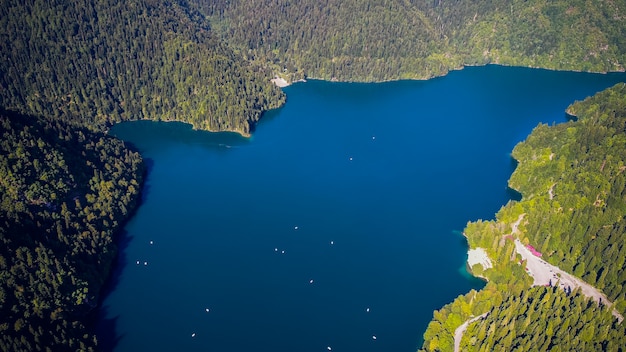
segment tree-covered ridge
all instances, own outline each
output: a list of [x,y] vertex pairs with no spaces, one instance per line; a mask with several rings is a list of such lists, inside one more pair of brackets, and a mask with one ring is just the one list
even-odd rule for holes
[[461,57],[464,64],[475,64],[496,63],[508,65],[538,67],[553,69],[602,72],[611,71],[623,71],[626,64],[626,2],[622,0],[612,1],[582,1],[517,0],[495,1],[438,1],[428,2],[430,17],[437,18],[437,24],[447,41],[447,51]]
[[252,123],[258,120],[263,111],[280,105],[285,100],[282,92],[270,83],[271,74],[252,66],[212,34],[207,21],[200,14],[177,2],[163,2],[151,0],[137,0],[122,2],[107,0],[82,0],[77,2],[64,0],[44,1],[40,0],[22,1],[6,0],[0,4],[0,106],[25,113],[83,120],[89,126],[133,119],[176,120],[192,123],[198,129],[230,130],[248,134]]
[[602,71],[623,70],[626,59],[626,4],[625,0],[574,2],[538,0],[476,1],[325,0],[292,2],[285,0],[240,1],[202,0],[163,2],[152,0],[117,2],[111,0],[51,1],[33,0],[25,1],[6,0],[0,6],[0,106],[34,114],[79,119],[91,126],[132,119],[178,120],[191,123],[199,129],[230,130],[246,134],[265,110],[277,107],[284,102],[284,94],[268,82],[276,73],[293,80],[307,76],[326,79],[369,81],[433,77],[467,64],[496,63],[562,69]]
[[589,1],[507,0],[503,1],[381,0],[346,0],[303,1],[275,0],[248,1],[238,0],[190,0],[209,16],[214,29],[221,33],[223,38],[248,53],[248,57],[268,65],[281,74],[296,80],[304,75],[317,78],[353,81],[377,81],[393,79],[424,78],[445,74],[448,70],[467,65],[494,63],[568,70],[603,71],[623,71],[626,59],[626,2],[622,0],[612,1]]
[[626,84],[621,83],[584,101],[572,105],[568,111],[578,116],[579,121],[552,127],[539,126],[524,143],[519,144],[513,151],[513,157],[519,160],[518,168],[510,180],[510,185],[524,194],[525,201],[520,203],[527,216],[523,225],[525,229],[522,239],[537,247],[545,259],[604,291],[610,300],[619,302],[618,309],[623,313],[626,309],[626,220],[626,173]]
[[364,81],[378,81],[402,78],[422,78],[444,73],[437,67],[431,67],[427,58],[434,49],[439,36],[432,22],[416,5],[409,2],[380,0],[362,1],[323,0],[310,1],[264,0],[260,1],[192,0],[203,12],[208,14],[213,28],[222,33],[224,39],[250,53],[254,60],[272,65],[277,72],[299,78],[303,75],[316,78]]
[[[468,293],[436,312],[424,336],[423,351],[447,351],[453,349],[454,330],[471,317],[491,312],[502,304],[522,296],[532,282],[524,271],[525,264],[514,250],[513,241],[515,237],[537,249],[545,260],[579,277],[602,290],[620,313],[626,312],[626,277],[624,261],[626,257],[624,219],[626,212],[626,84],[620,83],[568,108],[569,113],[578,116],[577,120],[555,126],[539,125],[526,140],[515,147],[513,154],[519,163],[510,180],[510,186],[522,192],[523,198],[519,202],[511,201],[498,212],[495,221],[469,222],[464,232],[471,248],[484,247],[495,265],[486,271],[476,264],[472,270],[490,281],[482,291]],[[548,335],[549,312],[537,312],[530,324],[522,329],[516,324],[509,326],[512,318],[501,314],[484,320],[496,319],[504,331],[495,332],[490,328],[474,336],[469,345],[482,346],[482,350],[499,349],[497,343],[506,343],[506,350],[520,348],[532,340],[540,344],[532,347],[538,349],[545,344],[555,344],[559,341],[575,350],[574,340],[554,340],[556,335]],[[597,315],[598,308],[596,303],[581,304],[569,296],[558,299],[561,310],[580,312],[597,331],[603,329],[601,334],[580,331],[581,335],[592,336],[587,342],[590,350],[614,351],[616,346],[626,346],[626,341],[615,336],[623,336],[623,323],[618,325],[614,317],[607,322],[606,314]],[[608,344],[602,342],[608,335],[612,341]],[[516,309],[528,309],[521,302]],[[472,326],[482,324],[476,321]]]
[[514,294],[509,294],[503,302],[489,310],[486,317],[471,324],[462,336],[460,347],[460,351],[615,351],[624,351],[626,344],[626,330],[623,324],[618,324],[606,306],[600,306],[576,292],[569,294],[562,290],[554,287],[534,287]]
[[0,119],[0,256],[0,351],[79,350],[93,349],[96,345],[96,338],[87,332],[82,322],[86,314],[97,304],[100,290],[108,275],[116,250],[112,237],[137,204],[143,172],[142,160],[138,153],[130,150],[119,140],[72,126],[57,119],[38,118],[2,111]]

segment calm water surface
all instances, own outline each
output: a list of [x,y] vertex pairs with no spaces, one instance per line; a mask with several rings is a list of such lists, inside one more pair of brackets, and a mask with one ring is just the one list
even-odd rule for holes
[[110,133],[135,145],[151,165],[144,191],[144,202],[126,228],[126,235],[112,289],[104,301],[99,327],[101,344],[116,351],[273,351],[282,352],[335,351],[413,351],[422,344],[422,335],[434,311],[457,296],[483,284],[465,274],[466,242],[459,233],[469,220],[493,218],[495,212],[511,198],[506,185],[514,166],[509,154],[516,143],[524,139],[537,123],[565,122],[564,109],[573,102],[626,79],[624,74],[599,75],[489,66],[470,68],[428,81],[407,81],[376,84],[349,84],[314,81],[285,88],[289,101],[283,108],[267,113],[250,140],[228,133],[197,132],[185,124],[140,122],[118,124]]

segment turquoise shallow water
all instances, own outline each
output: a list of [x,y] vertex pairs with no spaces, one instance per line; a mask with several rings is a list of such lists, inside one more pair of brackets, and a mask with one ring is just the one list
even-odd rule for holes
[[466,242],[459,233],[469,220],[488,219],[512,196],[505,186],[514,166],[509,151],[539,123],[565,122],[564,109],[573,102],[626,79],[624,74],[604,75],[489,66],[468,68],[430,81],[405,81],[375,84],[335,83],[312,81],[285,88],[289,100],[283,108],[267,113],[249,140],[230,133],[193,132],[188,125],[177,123],[132,122],[116,125],[110,133],[135,145],[148,161],[149,169],[142,205],[127,226],[114,283],[105,299],[98,326],[102,345],[115,351],[160,350],[211,351],[326,351],[329,345],[333,351],[413,351],[421,345],[423,333],[435,309],[483,283],[465,274]]

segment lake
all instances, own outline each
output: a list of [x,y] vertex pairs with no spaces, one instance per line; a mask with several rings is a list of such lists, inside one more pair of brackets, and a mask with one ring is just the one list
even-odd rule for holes
[[149,167],[141,206],[124,230],[120,255],[109,292],[104,299],[98,324],[99,342],[106,349],[118,351],[268,351],[285,352],[342,351],[415,351],[422,344],[422,336],[434,311],[470,289],[481,289],[483,283],[465,273],[467,243],[460,233],[469,220],[490,219],[513,195],[506,183],[516,164],[509,155],[515,144],[524,139],[538,123],[564,123],[566,106],[626,79],[626,74],[593,74],[492,66],[467,68],[437,79],[367,84],[312,81],[285,87],[288,99],[285,107],[266,113],[249,140],[232,133],[199,132],[182,123],[133,122],[117,124],[110,133],[139,148]]

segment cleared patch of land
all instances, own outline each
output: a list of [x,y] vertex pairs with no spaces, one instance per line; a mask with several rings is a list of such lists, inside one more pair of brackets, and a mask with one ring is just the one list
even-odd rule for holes
[[[522,259],[526,262],[526,271],[534,279],[533,286],[553,286],[557,285],[565,290],[574,290],[577,288],[581,288],[581,293],[599,303],[610,307],[612,304],[602,292],[593,286],[553,265],[534,255],[527,247],[523,245],[519,239],[515,239],[515,246],[517,253],[521,255]],[[617,318],[620,323],[623,321],[623,316],[614,308],[612,314]]]

